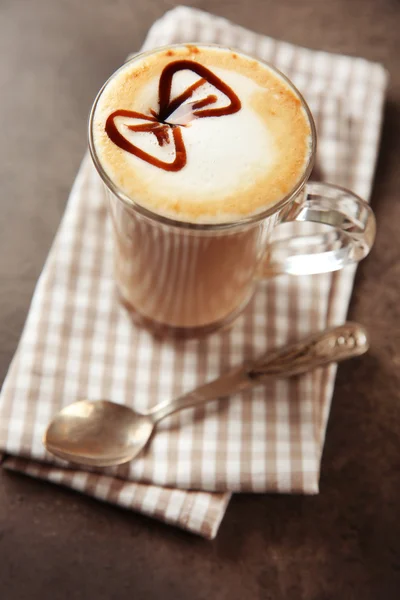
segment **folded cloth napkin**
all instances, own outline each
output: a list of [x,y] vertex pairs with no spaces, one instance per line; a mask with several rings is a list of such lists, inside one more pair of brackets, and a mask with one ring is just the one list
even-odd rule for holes
[[[87,156],[77,176],[63,219],[35,291],[23,334],[2,390],[0,405],[0,448],[5,452],[4,467],[67,486],[108,502],[139,511],[210,538],[215,536],[232,492],[275,492],[317,494],[320,462],[335,377],[334,365],[292,380],[280,381],[232,398],[229,402],[215,401],[202,408],[189,409],[162,422],[148,450],[131,464],[99,472],[74,468],[46,453],[41,440],[48,421],[64,406],[80,398],[106,398],[144,410],[162,400],[170,399],[220,374],[224,370],[288,340],[345,320],[355,268],[332,274],[294,278],[284,276],[262,284],[250,306],[230,330],[202,339],[176,343],[155,341],[146,331],[135,328],[114,295],[111,228],[101,183]],[[349,187],[368,200],[376,160],[387,74],[381,66],[360,59],[312,51],[256,34],[207,13],[179,6],[164,15],[150,30],[142,49],[178,42],[214,42],[232,46],[272,63],[289,76],[304,94],[314,114],[319,134],[317,169],[318,178]]]

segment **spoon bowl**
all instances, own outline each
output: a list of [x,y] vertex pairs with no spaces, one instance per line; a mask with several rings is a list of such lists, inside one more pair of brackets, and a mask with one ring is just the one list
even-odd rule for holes
[[45,434],[43,442],[47,449],[56,456],[65,460],[85,465],[103,467],[122,464],[131,460],[138,455],[150,438],[154,425],[153,419],[149,416],[142,415],[125,406],[105,400],[96,401],[82,400],[71,404],[61,410],[49,426]]

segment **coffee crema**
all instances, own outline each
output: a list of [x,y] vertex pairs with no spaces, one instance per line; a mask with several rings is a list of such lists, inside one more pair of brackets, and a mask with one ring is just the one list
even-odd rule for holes
[[93,139],[95,151],[105,172],[118,188],[134,202],[157,214],[184,222],[201,223],[231,222],[261,212],[278,202],[294,189],[304,172],[309,159],[311,142],[311,125],[299,97],[286,81],[266,65],[232,50],[219,47],[184,45],[160,50],[128,62],[109,80],[99,97],[93,119]]

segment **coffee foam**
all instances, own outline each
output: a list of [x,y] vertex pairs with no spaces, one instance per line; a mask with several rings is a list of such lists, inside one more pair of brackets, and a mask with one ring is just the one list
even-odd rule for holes
[[[93,136],[95,150],[106,173],[121,190],[135,202],[154,212],[177,220],[201,223],[215,223],[231,221],[259,212],[278,202],[293,189],[303,174],[309,158],[311,141],[310,123],[299,98],[282,78],[265,65],[231,50],[207,47],[180,46],[161,50],[130,62],[113,76],[101,94],[94,113]],[[163,170],[122,149],[110,140],[105,130],[106,119],[114,110],[123,109],[150,115],[150,109],[158,111],[158,86],[161,73],[168,63],[182,59],[194,61],[205,66],[231,88],[241,101],[241,108],[233,114],[217,117],[194,118],[191,104],[210,95],[215,96],[212,108],[228,106],[229,98],[209,82],[202,84],[181,107],[166,120],[171,123],[188,123],[181,128],[187,156],[186,164],[182,169],[174,172]],[[127,126],[146,122],[138,118],[117,117],[114,122],[118,130],[128,141],[147,153],[165,162],[174,162],[175,148],[170,130],[168,143],[160,146],[154,134],[130,131]],[[201,77],[188,70],[176,72],[172,79],[171,98],[175,98]]]

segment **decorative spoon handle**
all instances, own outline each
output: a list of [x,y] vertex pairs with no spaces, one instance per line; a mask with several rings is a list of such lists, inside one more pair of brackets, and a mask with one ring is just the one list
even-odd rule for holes
[[235,393],[246,390],[263,383],[272,378],[284,378],[298,375],[333,362],[337,362],[361,355],[367,351],[369,346],[366,331],[360,324],[349,322],[343,325],[315,333],[297,342],[269,352],[252,362],[232,370],[213,381],[198,388],[170,402],[160,403],[147,414],[156,422],[175,412],[194,405],[200,404]]
[[364,354],[368,350],[369,346],[366,330],[361,325],[352,322],[348,322],[343,325],[331,328],[319,333],[311,335],[290,345],[268,352],[249,366],[247,372],[248,376],[261,382],[272,377],[291,377],[330,363],[344,360]]

